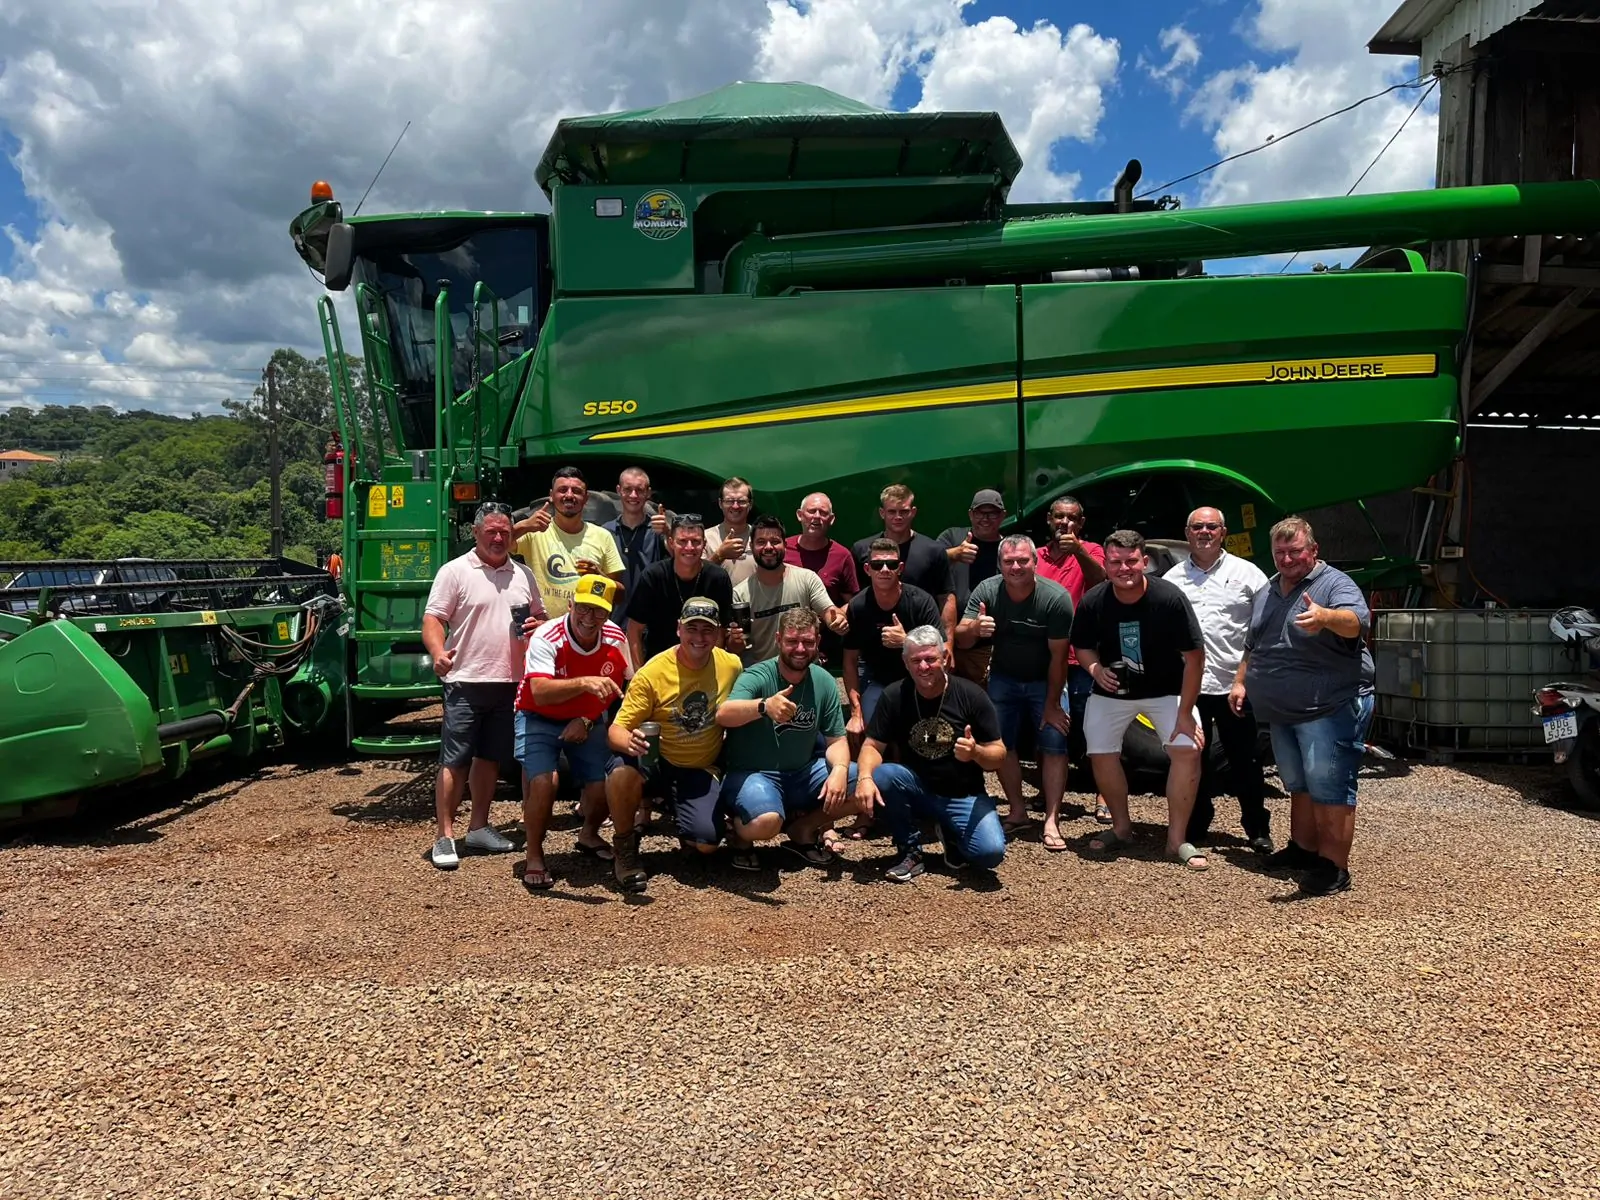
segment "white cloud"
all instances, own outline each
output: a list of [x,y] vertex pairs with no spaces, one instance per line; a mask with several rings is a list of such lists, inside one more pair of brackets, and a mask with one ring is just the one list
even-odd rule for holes
[[1003,15],[967,25],[961,15],[972,0],[772,0],[767,6],[772,20],[761,36],[758,64],[762,78],[807,80],[870,103],[886,105],[908,71],[922,75],[922,88],[917,110],[998,110],[1026,164],[1013,193],[1019,199],[1068,198],[1076,193],[1079,175],[1051,171],[1051,147],[1066,139],[1092,141],[1104,112],[1104,93],[1115,79],[1119,60],[1118,43],[1079,23],[1063,33],[1046,20],[1024,30]]
[[1187,76],[1200,61],[1202,56],[1197,37],[1180,24],[1168,27],[1160,31],[1158,41],[1160,48],[1168,53],[1168,60],[1160,66],[1140,54],[1138,64],[1150,78],[1159,83],[1175,98],[1181,94],[1187,85]]
[[[966,25],[969,0],[541,0],[349,0],[337,5],[251,0],[106,6],[94,0],[26,0],[0,6],[0,129],[40,221],[31,234],[6,230],[12,252],[0,286],[0,395],[63,391],[94,378],[93,392],[185,411],[246,390],[234,382],[280,344],[317,352],[313,282],[293,254],[286,232],[313,179],[326,178],[351,205],[407,120],[413,124],[368,202],[368,211],[543,208],[533,170],[558,116],[645,105],[699,93],[739,78],[800,78],[884,106],[907,79],[920,83],[922,108],[999,109],[1028,164],[1015,192],[1019,199],[1071,196],[1079,177],[1050,169],[1050,149],[1063,140],[1093,141],[1118,69],[1119,45],[1084,25],[1019,27],[1004,16]],[[56,364],[50,389],[22,369],[36,363]]]
[[806,81],[861,101],[887,107],[901,76],[935,54],[942,39],[962,25],[962,10],[973,0],[768,0],[769,23],[760,36],[757,70],[761,79]]
[[1049,155],[1057,142],[1069,139],[1092,141],[1105,110],[1105,92],[1115,79],[1119,60],[1118,41],[1100,36],[1085,24],[1073,25],[1064,36],[1054,25],[1042,21],[1023,31],[1006,17],[993,17],[977,24],[960,26],[942,35],[927,67],[919,109],[935,111],[993,108],[1000,113],[1026,165],[1013,190],[1015,200],[1066,199],[1075,196],[1081,175],[1053,171]]
[[[1246,30],[1259,48],[1273,55],[1292,55],[1287,61],[1264,69],[1253,63],[1212,74],[1197,90],[1187,111],[1211,132],[1218,159],[1239,153],[1411,76],[1416,61],[1366,54],[1365,41],[1393,9],[1393,0],[1262,0]],[[1396,130],[1422,93],[1402,89],[1261,152],[1217,169],[1200,186],[1202,203],[1211,204],[1344,194]],[[1437,101],[1429,100],[1360,186],[1363,193],[1431,187],[1437,130]]]

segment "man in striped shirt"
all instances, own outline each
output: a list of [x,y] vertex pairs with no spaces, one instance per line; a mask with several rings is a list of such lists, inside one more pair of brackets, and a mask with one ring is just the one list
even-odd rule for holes
[[617,581],[594,573],[577,580],[571,605],[565,616],[542,625],[529,639],[524,675],[517,698],[516,750],[524,775],[524,821],[527,839],[523,884],[531,890],[548,890],[555,882],[544,861],[543,842],[555,795],[557,763],[563,750],[582,793],[580,803],[583,825],[576,842],[580,853],[608,862],[614,855],[598,832],[606,814],[605,769],[609,754],[605,732],[611,708],[634,671],[625,634],[608,619],[618,595]]

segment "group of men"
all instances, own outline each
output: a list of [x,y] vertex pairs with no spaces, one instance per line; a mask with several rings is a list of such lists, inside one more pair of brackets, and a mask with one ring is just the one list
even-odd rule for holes
[[[826,494],[804,497],[793,536],[774,515],[756,515],[750,483],[734,477],[721,486],[722,522],[654,507],[648,474],[631,467],[618,479],[619,516],[602,526],[583,519],[589,489],[578,467],[557,470],[548,499],[520,522],[503,503],[479,507],[472,550],[441,568],[426,607],[422,635],[445,693],[433,865],[459,865],[454,819],[464,789],[472,796],[465,847],[483,853],[514,849],[487,821],[501,762],[522,764],[527,888],[543,891],[555,881],[543,854],[561,754],[580,793],[579,853],[609,862],[624,892],[647,888],[639,840],[654,810],[670,812],[682,848],[706,856],[726,845],[733,868],[759,870],[754,846],[777,839],[806,865],[829,866],[846,840],[888,831],[897,852],[886,878],[907,883],[925,872],[923,842],[935,829],[948,866],[993,870],[1004,858],[1008,838],[1030,826],[1019,753],[1027,740],[1039,765],[1045,848],[1066,850],[1060,822],[1071,756],[1086,753],[1098,795],[1093,850],[1112,855],[1133,841],[1122,749],[1129,725],[1143,718],[1166,749],[1167,855],[1190,870],[1205,870],[1214,801],[1226,788],[1239,799],[1246,837],[1269,869],[1298,870],[1309,895],[1348,889],[1357,775],[1372,691],[1368,609],[1358,585],[1319,558],[1310,524],[1288,517],[1270,530],[1275,577],[1228,551],[1223,514],[1203,506],[1185,524],[1189,556],[1161,577],[1152,574],[1141,534],[1117,529],[1100,544],[1083,540],[1084,506],[1069,495],[1050,504],[1046,544],[1001,532],[1007,509],[997,490],[973,495],[968,522],[931,538],[915,530],[915,496],[899,483],[880,494],[881,533],[846,547],[830,538],[835,515]],[[1264,800],[1257,720],[1266,720],[1281,781],[1291,794],[1290,841],[1276,849]],[[1008,813],[1003,821],[984,785],[984,771],[997,773]],[[1226,771],[1205,751],[1209,738],[1221,743]],[[838,666],[842,691],[822,662]]]

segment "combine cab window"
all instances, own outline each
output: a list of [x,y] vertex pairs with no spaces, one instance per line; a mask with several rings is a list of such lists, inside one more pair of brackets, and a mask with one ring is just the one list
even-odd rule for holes
[[[483,282],[495,297],[503,364],[533,349],[548,298],[543,284],[548,232],[543,224],[485,228],[479,222],[468,228],[452,223],[453,238],[429,237],[427,248],[362,249],[356,277],[383,294],[392,348],[394,379],[403,403],[403,420],[431,410],[435,387],[435,304],[441,281],[447,284],[454,344],[451,358],[453,391],[458,394],[468,388],[474,364],[471,337],[472,300],[476,283]],[[407,432],[407,443],[418,447],[431,441],[431,416]],[[493,320],[486,309],[483,316],[485,334],[490,332]],[[486,352],[480,369],[486,373],[493,369]]]

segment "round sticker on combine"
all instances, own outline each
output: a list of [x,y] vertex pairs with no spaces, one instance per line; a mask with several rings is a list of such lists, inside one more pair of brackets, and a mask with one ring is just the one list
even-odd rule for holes
[[643,196],[635,206],[633,228],[652,240],[668,240],[687,228],[686,210],[681,200],[672,193],[664,191],[654,191]]

